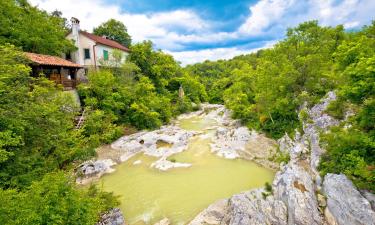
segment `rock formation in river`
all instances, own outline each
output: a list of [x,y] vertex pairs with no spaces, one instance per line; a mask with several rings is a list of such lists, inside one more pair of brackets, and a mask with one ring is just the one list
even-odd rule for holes
[[[336,98],[334,92],[329,92],[321,102],[310,109],[305,106],[300,108],[308,113],[309,120],[303,121],[303,134],[297,131],[292,139],[286,134],[276,142],[243,126],[236,120],[231,119],[229,110],[221,105],[203,105],[203,110],[180,116],[186,117],[203,115],[209,119],[216,120],[218,125],[208,128],[216,130],[212,138],[211,148],[213,153],[219,156],[232,159],[239,157],[254,161],[266,167],[273,169],[278,169],[272,184],[272,190],[260,188],[237,194],[228,199],[220,200],[214,203],[204,210],[191,221],[191,225],[215,224],[246,225],[250,224],[311,225],[327,224],[332,225],[360,225],[375,225],[375,196],[369,192],[359,191],[345,175],[328,174],[322,179],[317,169],[320,158],[324,151],[319,144],[319,132],[325,132],[332,126],[340,123],[324,112],[329,103]],[[116,162],[125,161],[139,152],[159,158],[151,166],[160,170],[166,170],[176,167],[188,167],[192,165],[185,163],[170,162],[167,158],[172,155],[183,151],[187,149],[189,139],[196,135],[207,135],[197,132],[187,131],[180,128],[175,125],[162,126],[159,130],[147,132],[141,132],[121,138],[112,144],[112,148],[120,153],[118,159],[111,160],[105,159],[86,162],[79,167],[79,171],[86,177],[98,176],[114,170],[110,167]],[[290,155],[290,161],[279,165],[271,159],[279,152]],[[167,225],[167,219],[160,222]],[[164,145],[157,145],[160,141]]]
[[102,215],[101,216],[100,221],[94,225],[125,225],[125,220],[120,209],[118,208],[114,208],[107,212]]
[[204,210],[191,221],[190,225],[211,224],[234,224],[238,225],[257,224],[264,224],[317,225],[323,224],[336,225],[375,225],[375,213],[373,204],[375,197],[370,192],[360,193],[345,175],[328,174],[324,177],[323,182],[317,170],[320,158],[324,150],[319,147],[319,131],[326,131],[330,126],[337,125],[339,122],[323,112],[330,102],[336,98],[334,92],[329,92],[323,100],[309,110],[305,108],[311,120],[303,122],[303,136],[297,132],[293,141],[287,134],[279,140],[279,150],[290,153],[290,161],[278,171],[273,182],[271,194],[264,189],[257,189],[235,195],[228,199],[218,201]]

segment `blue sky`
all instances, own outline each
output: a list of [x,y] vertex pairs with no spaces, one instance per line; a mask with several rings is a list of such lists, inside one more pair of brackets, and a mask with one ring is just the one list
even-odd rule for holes
[[321,25],[332,26],[342,24],[348,29],[357,29],[375,19],[375,0],[244,0],[240,1],[228,0],[86,0],[29,0],[32,4],[48,11],[58,10],[62,11],[64,16],[68,18],[73,16],[80,19],[82,28],[90,31],[101,23],[111,18],[122,21],[128,28],[130,34],[135,42],[146,40],[152,40],[155,47],[171,54],[184,65],[207,60],[227,59],[236,55],[250,53],[262,48],[268,48],[284,37],[286,29],[297,25],[302,22],[310,20],[319,20]]

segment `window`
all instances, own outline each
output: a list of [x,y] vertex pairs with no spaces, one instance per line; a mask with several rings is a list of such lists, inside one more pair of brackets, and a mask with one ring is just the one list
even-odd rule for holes
[[86,48],[84,50],[84,59],[90,59],[90,49]]
[[71,60],[72,59],[71,54],[69,51],[67,54],[66,52],[66,58],[67,60]]
[[103,58],[106,62],[109,58],[108,51],[107,50],[103,50]]

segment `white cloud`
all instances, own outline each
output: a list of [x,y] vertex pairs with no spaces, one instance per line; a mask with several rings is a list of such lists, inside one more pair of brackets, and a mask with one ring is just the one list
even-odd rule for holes
[[[29,0],[33,5],[37,5],[41,8],[50,11],[57,9],[63,12],[63,16],[67,18],[75,17],[81,20],[81,28],[90,31],[95,27],[111,18],[112,18],[122,21],[127,27],[130,34],[136,42],[161,37],[172,40],[180,38],[189,39],[189,35],[179,35],[176,33],[169,30],[176,28],[182,28],[188,31],[201,31],[205,29],[209,29],[209,25],[197,15],[193,12],[189,10],[178,10],[147,15],[148,14],[133,14],[121,12],[121,8],[116,5],[111,5],[106,3],[102,0],[83,0],[79,1],[73,0]],[[162,48],[165,46],[159,46]]]
[[249,7],[249,17],[232,32],[216,31],[210,21],[205,20],[192,10],[178,10],[149,14],[138,14],[123,12],[119,5],[106,3],[106,0],[29,0],[33,5],[37,5],[41,8],[50,11],[57,9],[63,12],[65,18],[76,17],[80,19],[82,28],[91,31],[95,27],[111,18],[122,21],[128,27],[128,31],[135,42],[146,40],[152,40],[157,48],[171,52],[177,59],[185,64],[211,59],[229,58],[237,54],[243,54],[249,51],[240,49],[236,47],[226,48],[219,48],[191,51],[184,51],[186,46],[198,44],[212,44],[230,41],[234,43],[238,40],[242,41],[267,36],[280,37],[284,34],[287,27],[292,27],[304,21],[316,19],[323,25],[332,25],[343,24],[347,28],[353,28],[364,25],[374,19],[375,5],[375,0],[344,0],[340,1],[332,0],[261,0]]
[[273,46],[276,42],[277,41],[270,41],[265,43],[262,47],[249,49],[242,48],[236,47],[220,48],[206,49],[200,50],[182,51],[178,52],[166,51],[168,53],[174,56],[174,58],[178,61],[182,62],[183,66],[200,62],[207,60],[212,60],[210,61],[221,59],[229,59],[234,57],[238,55],[247,54],[255,52],[261,49],[269,48]]
[[263,0],[250,7],[250,12],[251,14],[246,21],[246,22],[239,27],[239,32],[244,34],[255,35],[261,34],[264,30],[266,28],[272,23],[278,20],[285,14],[287,9],[294,3],[294,0]]

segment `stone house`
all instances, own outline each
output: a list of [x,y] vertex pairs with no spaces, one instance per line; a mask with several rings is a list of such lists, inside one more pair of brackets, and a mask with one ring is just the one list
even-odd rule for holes
[[113,40],[111,40],[104,36],[99,36],[80,30],[80,21],[76,18],[72,17],[71,20],[72,28],[70,33],[66,37],[66,38],[74,41],[77,51],[65,55],[66,59],[71,61],[84,67],[86,70],[91,67],[97,68],[105,65],[107,66],[106,62],[111,61],[113,52],[116,48],[122,55],[122,62],[124,62],[130,51],[128,48]]

